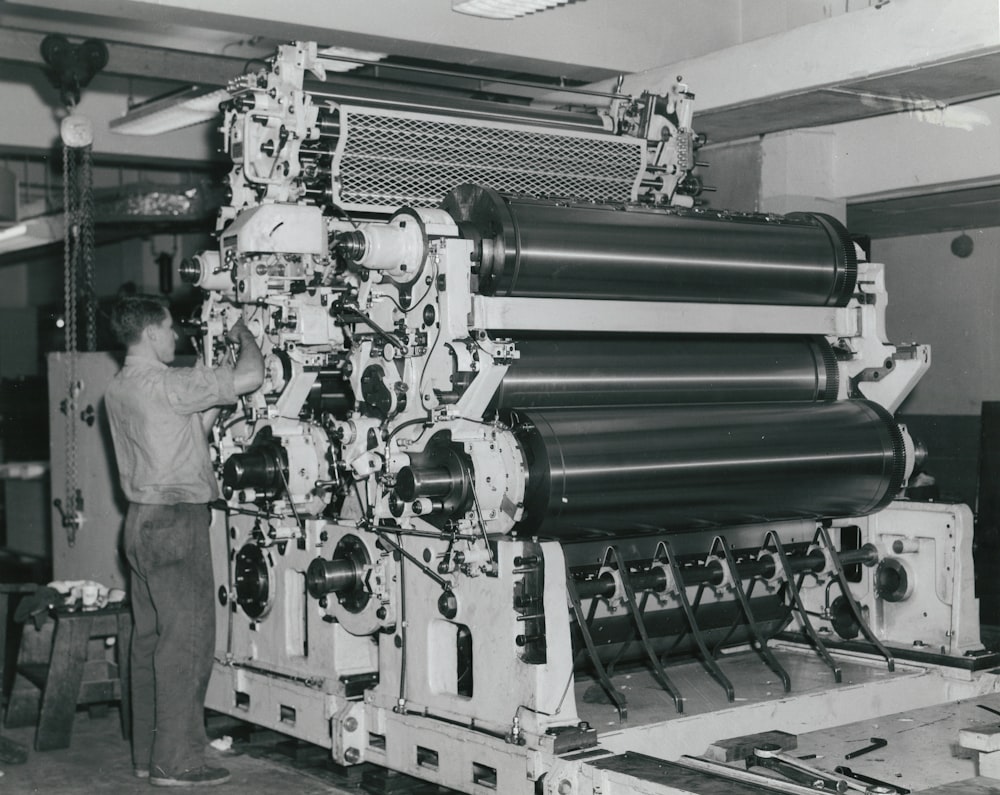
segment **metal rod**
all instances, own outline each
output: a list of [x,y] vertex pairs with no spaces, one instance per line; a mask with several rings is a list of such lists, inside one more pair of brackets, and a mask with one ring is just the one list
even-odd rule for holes
[[[702,566],[686,567],[680,569],[683,584],[687,586],[704,585],[719,586],[725,577],[721,560],[712,560]],[[743,560],[736,564],[737,573],[744,579],[760,578],[769,579],[776,573],[775,562],[769,558],[763,558]],[[791,573],[796,574],[821,571],[825,563],[825,558],[820,550],[813,550],[805,554],[786,557]],[[612,577],[599,577],[577,583],[581,598],[608,597],[614,596],[616,586]],[[661,592],[666,586],[666,578],[659,568],[632,574],[632,583],[637,591],[651,590]],[[842,565],[847,566],[856,564],[873,565],[877,560],[877,552],[870,547],[838,553]]]
[[812,787],[793,782],[775,778],[769,775],[735,767],[719,762],[715,762],[697,757],[683,756],[676,763],[681,767],[705,773],[711,776],[751,785],[765,792],[769,791],[799,795],[814,795],[818,791]]
[[512,122],[563,129],[581,129],[591,132],[603,132],[611,136],[609,131],[586,119],[577,120],[569,119],[547,118],[531,114],[527,107],[521,112],[514,110],[514,106],[500,106],[496,109],[484,108],[464,109],[457,103],[448,104],[446,101],[439,104],[409,100],[388,98],[371,98],[360,92],[356,95],[346,92],[341,93],[310,91],[311,97],[337,101],[347,104],[356,102],[365,106],[386,110],[404,110],[454,116],[460,119],[476,118]]
[[387,534],[368,524],[367,527],[377,534],[380,539],[413,563],[422,571],[439,585],[447,592],[452,591],[452,584],[440,576],[407,551],[400,545],[390,539]]
[[[721,561],[713,560],[702,566],[679,568],[681,581],[685,586],[704,585],[720,585],[725,577]],[[615,595],[615,583],[611,577],[600,577],[578,583],[581,598],[603,597],[607,598]],[[666,588],[666,577],[661,569],[656,568],[637,573],[632,576],[632,582],[637,591],[647,590],[662,591]],[[736,564],[738,575],[744,579],[756,577],[770,578],[774,573],[774,562],[767,560],[747,560]],[[823,554],[817,550],[808,554],[789,559],[794,572],[806,571],[819,572],[824,564]]]
[[882,738],[875,737],[871,737],[869,745],[844,755],[845,760],[850,760],[861,756],[876,750],[883,748],[888,745],[888,741]]

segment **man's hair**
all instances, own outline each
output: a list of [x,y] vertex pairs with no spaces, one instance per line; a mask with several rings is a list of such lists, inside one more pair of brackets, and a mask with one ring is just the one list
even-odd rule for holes
[[144,330],[148,326],[161,324],[169,312],[169,305],[165,298],[153,295],[121,295],[112,310],[111,327],[119,342],[127,347],[139,341]]

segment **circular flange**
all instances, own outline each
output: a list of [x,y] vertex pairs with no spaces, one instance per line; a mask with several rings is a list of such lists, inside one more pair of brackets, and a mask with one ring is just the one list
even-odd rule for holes
[[261,618],[269,611],[273,598],[271,586],[270,564],[263,550],[257,544],[246,544],[237,553],[234,563],[234,577],[237,603],[251,619]]

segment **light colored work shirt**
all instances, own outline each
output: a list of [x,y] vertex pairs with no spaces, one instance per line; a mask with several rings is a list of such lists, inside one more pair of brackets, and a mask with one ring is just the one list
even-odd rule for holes
[[207,439],[199,413],[213,407],[235,403],[237,399],[234,386],[232,369],[227,367],[169,367],[158,360],[137,356],[127,356],[123,367],[107,388],[105,399],[119,471],[121,486],[129,502],[149,504],[206,503],[218,497],[218,486],[211,464]]

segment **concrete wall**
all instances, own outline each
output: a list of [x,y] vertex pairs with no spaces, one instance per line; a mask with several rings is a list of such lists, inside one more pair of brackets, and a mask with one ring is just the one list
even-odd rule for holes
[[893,341],[921,341],[932,345],[932,367],[903,406],[904,412],[924,414],[979,415],[982,401],[1000,399],[1000,351],[997,346],[1000,318],[1000,227],[967,231],[976,244],[972,255],[965,259],[954,257],[949,248],[957,232],[877,240],[873,242],[872,258],[885,263],[890,303],[887,313],[888,334]]
[[954,257],[949,247],[957,232],[874,240],[872,258],[885,263],[890,303],[887,310],[887,331],[892,342],[917,341],[931,344],[932,366],[898,413],[913,435],[923,440],[929,451],[927,471],[936,478],[943,496],[975,505],[978,498],[982,402],[1000,400],[1000,351],[997,347],[997,336],[1000,329],[1000,227],[967,231],[976,244],[972,255],[965,259]]

